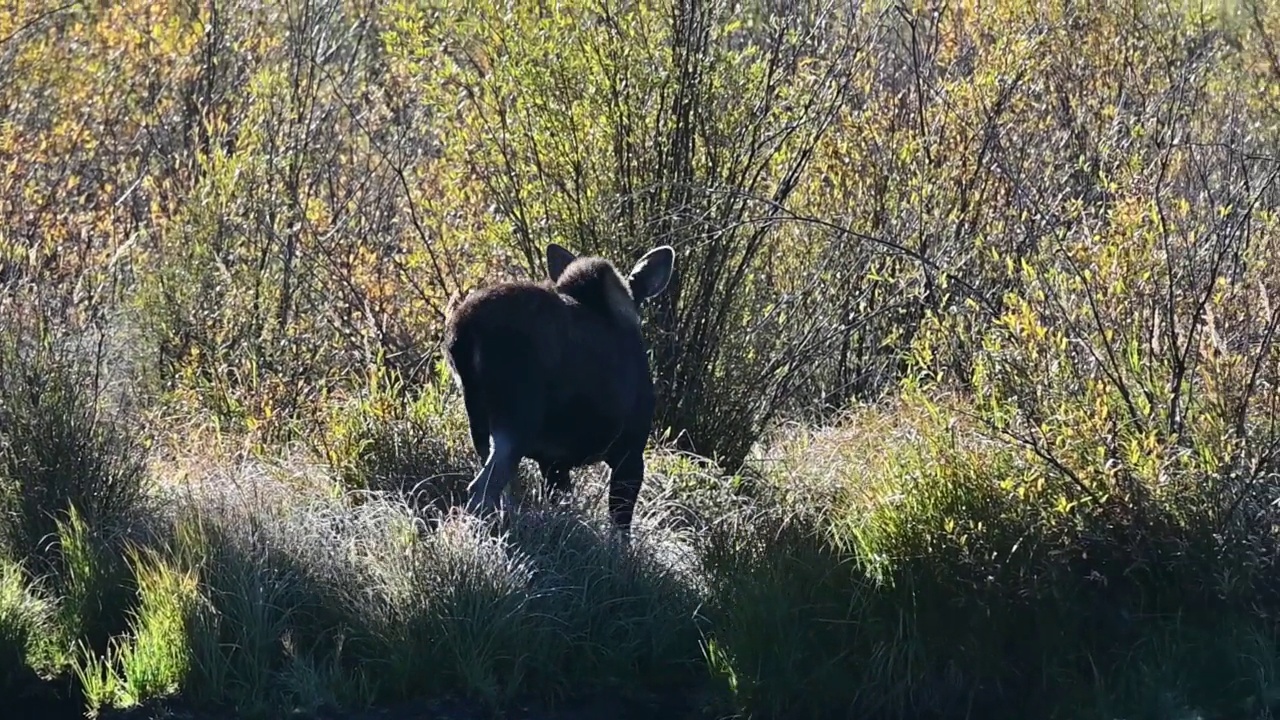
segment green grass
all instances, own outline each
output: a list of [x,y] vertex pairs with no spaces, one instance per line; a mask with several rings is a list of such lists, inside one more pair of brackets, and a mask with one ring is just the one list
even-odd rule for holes
[[48,651],[48,635],[55,626],[52,603],[40,594],[30,582],[23,568],[18,563],[0,557],[0,692],[9,697],[21,697],[32,689],[30,685],[36,678],[35,668],[44,665],[44,653]]
[[175,694],[186,685],[192,669],[192,638],[197,590],[197,579],[191,571],[184,571],[149,553],[132,552],[130,560],[138,588],[137,605],[127,634],[116,638],[102,656],[87,651],[77,669],[89,711],[97,712],[106,707],[131,707],[146,701]]

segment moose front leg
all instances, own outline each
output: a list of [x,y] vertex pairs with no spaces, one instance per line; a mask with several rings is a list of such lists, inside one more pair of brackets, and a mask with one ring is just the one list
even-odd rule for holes
[[629,543],[631,526],[638,497],[643,481],[645,466],[642,449],[636,449],[608,462],[610,468],[608,505],[611,520],[624,543]]

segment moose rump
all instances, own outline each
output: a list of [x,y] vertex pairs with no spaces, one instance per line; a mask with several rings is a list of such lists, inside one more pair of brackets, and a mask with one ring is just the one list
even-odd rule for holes
[[608,261],[598,258],[578,258],[554,243],[546,248],[550,282],[514,281],[473,292],[450,313],[445,335],[446,360],[462,390],[474,447],[484,465],[470,486],[467,511],[488,511],[497,506],[522,457],[535,460],[552,491],[561,492],[569,488],[569,469],[603,460],[610,468],[609,510],[614,525],[627,534],[644,475],[643,451],[648,440],[654,408],[654,394],[638,312],[640,303],[665,289],[673,268],[674,252],[666,245],[648,252],[625,280]]

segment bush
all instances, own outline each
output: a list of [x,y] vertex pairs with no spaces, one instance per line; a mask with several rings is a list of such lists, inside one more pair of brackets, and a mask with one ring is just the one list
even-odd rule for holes
[[[815,243],[796,243],[784,209],[810,172],[811,159],[832,128],[831,117],[856,96],[849,78],[865,70],[871,14],[839,11],[808,1],[782,11],[715,0],[703,3],[641,2],[615,16],[588,3],[568,3],[553,17],[529,8],[512,13],[500,2],[438,7],[395,6],[387,42],[391,57],[417,78],[417,101],[427,108],[457,107],[456,127],[441,136],[441,152],[447,165],[465,168],[501,215],[460,231],[472,247],[501,246],[532,278],[543,277],[542,248],[552,239],[578,253],[603,255],[625,267],[651,246],[668,243],[677,249],[676,270],[668,290],[654,301],[649,329],[660,398],[657,423],[684,447],[735,469],[776,414],[796,402],[804,367],[835,347],[844,329],[835,309],[819,299],[836,290],[843,254]],[[503,62],[473,65],[458,48],[478,46]],[[830,263],[832,272],[792,277],[806,263]],[[492,112],[509,97],[529,98],[517,112]]]
[[136,530],[148,511],[146,445],[120,407],[109,405],[98,373],[100,358],[87,362],[73,343],[57,344],[55,337],[17,325],[0,333],[0,499],[3,503],[4,522],[0,526],[0,543],[10,555],[32,563],[32,572],[48,571],[58,552],[48,542],[57,536],[57,526],[74,509],[94,535],[105,539],[118,538]]

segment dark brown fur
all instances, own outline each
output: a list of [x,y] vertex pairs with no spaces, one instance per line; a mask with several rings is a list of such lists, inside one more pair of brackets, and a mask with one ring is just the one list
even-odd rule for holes
[[473,293],[453,307],[446,327],[445,346],[449,366],[463,390],[473,443],[484,465],[471,485],[468,510],[488,510],[497,505],[522,456],[535,460],[553,491],[568,490],[570,469],[602,460],[610,466],[610,516],[625,536],[628,532],[644,473],[643,452],[650,430],[655,398],[639,321],[639,303],[666,289],[675,254],[665,245],[648,253],[625,279],[608,260],[576,257],[555,243],[546,248],[550,281],[502,283]]

